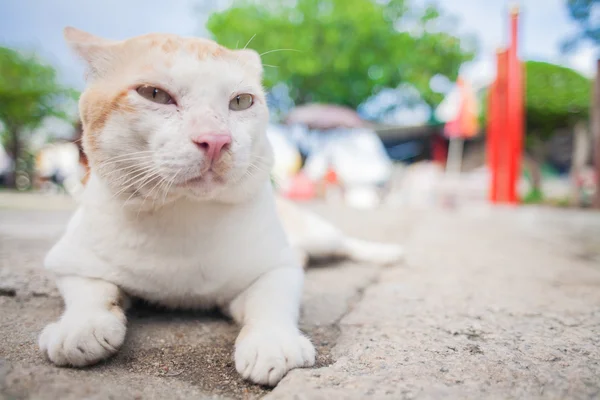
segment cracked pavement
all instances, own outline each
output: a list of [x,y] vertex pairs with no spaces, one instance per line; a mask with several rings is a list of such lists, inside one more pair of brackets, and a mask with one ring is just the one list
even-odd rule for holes
[[55,201],[14,200],[0,197],[0,398],[61,399],[154,399],[223,398],[312,399],[549,398],[600,398],[600,214],[535,208],[507,209],[470,208],[456,211],[393,209],[358,211],[318,204],[309,205],[349,233],[367,239],[400,242],[406,246],[407,261],[394,267],[380,268],[348,262],[315,266],[307,272],[301,327],[313,340],[319,353],[316,368],[291,371],[273,391],[251,385],[238,378],[231,359],[237,327],[217,314],[161,311],[141,305],[132,310],[126,344],[116,357],[95,367],[78,370],[52,367],[37,351],[36,340],[42,326],[60,316],[61,302],[51,280],[41,268],[41,259],[63,229],[72,206]]

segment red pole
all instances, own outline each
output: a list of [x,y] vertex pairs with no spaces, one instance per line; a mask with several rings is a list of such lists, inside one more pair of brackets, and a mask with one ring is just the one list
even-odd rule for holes
[[509,68],[509,51],[505,50],[498,54],[497,99],[498,103],[497,108],[498,127],[496,164],[497,196],[497,202],[502,203],[509,202],[510,190],[510,174],[509,129],[508,113],[509,111],[509,94],[508,90]]
[[502,147],[503,136],[506,130],[505,123],[505,103],[506,101],[504,88],[506,80],[506,50],[497,50],[497,75],[495,80],[491,86],[489,94],[487,136],[488,134],[488,165],[491,177],[491,181],[490,200],[494,203],[499,202],[502,196],[501,182],[500,178],[503,166]]
[[491,174],[491,183],[490,200],[494,203],[509,203],[516,204],[518,200],[518,184],[520,176],[524,126],[524,99],[523,84],[524,74],[523,67],[518,57],[518,8],[513,8],[510,15],[510,46],[505,50],[497,53],[497,77],[490,91],[488,115],[488,163]]
[[508,90],[507,128],[508,154],[508,179],[509,189],[507,201],[510,203],[517,203],[517,188],[520,172],[520,155],[521,151],[520,147],[523,133],[521,108],[522,108],[521,67],[517,52],[518,50],[518,25],[519,9],[516,7],[511,10],[510,17],[510,45],[508,51],[508,74],[507,78]]

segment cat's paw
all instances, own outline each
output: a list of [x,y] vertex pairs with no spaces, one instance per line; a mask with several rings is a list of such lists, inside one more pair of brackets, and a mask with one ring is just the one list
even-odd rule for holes
[[126,322],[123,314],[104,310],[87,311],[85,312],[67,312],[60,320],[45,327],[39,338],[39,347],[49,360],[59,366],[75,366],[79,367],[94,364],[113,355],[123,344],[126,332]]
[[235,358],[236,369],[244,378],[258,384],[271,386],[275,386],[285,375],[290,369],[313,366],[315,362],[315,349],[311,342],[296,329],[259,328],[245,327],[236,341]]

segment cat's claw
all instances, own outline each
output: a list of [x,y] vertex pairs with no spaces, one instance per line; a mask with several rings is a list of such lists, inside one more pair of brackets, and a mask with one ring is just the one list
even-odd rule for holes
[[242,332],[236,344],[235,357],[236,370],[246,379],[261,385],[275,386],[285,375],[290,369],[314,366],[315,360],[315,350],[311,342],[296,329],[262,329],[245,327],[246,332]]
[[94,364],[113,355],[122,346],[126,333],[125,316],[106,310],[82,313],[71,311],[67,312],[59,321],[49,324],[42,332],[39,339],[39,347],[49,360],[59,366],[73,366],[80,367]]

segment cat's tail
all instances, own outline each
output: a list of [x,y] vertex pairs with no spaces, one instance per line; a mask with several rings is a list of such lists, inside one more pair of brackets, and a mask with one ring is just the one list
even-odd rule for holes
[[278,213],[291,245],[297,252],[302,264],[306,266],[309,260],[314,260],[334,258],[344,258],[359,262],[382,265],[389,265],[397,263],[402,260],[404,253],[403,248],[396,244],[392,244],[373,242],[350,237],[346,235],[330,223],[312,212],[305,210],[286,200],[278,197],[277,202]]
[[355,261],[385,265],[390,265],[398,262],[402,260],[404,256],[404,249],[400,246],[395,244],[372,242],[349,237],[345,237],[343,241],[343,252],[346,257]]

